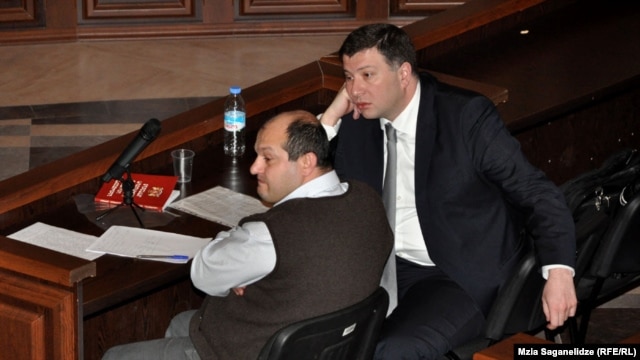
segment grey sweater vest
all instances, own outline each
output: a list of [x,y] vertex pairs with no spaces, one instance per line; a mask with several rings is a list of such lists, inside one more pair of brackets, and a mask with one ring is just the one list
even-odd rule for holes
[[191,338],[202,360],[255,360],[269,337],[279,329],[291,323],[341,309],[364,299],[378,287],[385,262],[392,248],[393,237],[379,195],[362,183],[350,182],[349,189],[344,195],[332,197],[292,199],[265,212],[245,218],[240,222],[261,221],[266,223],[272,236],[276,251],[277,262],[273,271],[263,279],[247,287],[243,297],[232,293],[225,297],[207,297],[191,324]]

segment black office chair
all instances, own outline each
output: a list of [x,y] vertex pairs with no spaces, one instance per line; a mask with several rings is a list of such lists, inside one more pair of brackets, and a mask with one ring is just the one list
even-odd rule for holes
[[640,285],[640,194],[636,194],[630,200],[627,196],[625,206],[618,206],[610,224],[596,247],[584,273],[579,279],[576,287],[579,303],[577,316],[569,320],[569,330],[572,343],[583,344],[585,341],[591,313],[595,308],[615,298]]
[[344,309],[335,312],[292,324],[280,330],[274,334],[263,348],[257,360],[305,360],[309,359],[328,360],[368,360],[372,358],[376,342],[389,305],[388,295],[384,289],[380,287],[371,295],[361,302]]
[[[581,175],[561,186],[575,222],[577,254],[574,280],[579,304],[577,316],[569,319],[568,324],[572,341],[576,343],[584,342],[590,313],[592,309],[640,284],[640,217],[639,204],[640,190],[640,156],[636,150],[628,149],[615,154],[605,161],[601,167]],[[544,330],[548,341],[565,328],[554,331],[545,330],[546,320],[542,310],[541,297],[545,282],[539,271],[540,267],[530,242],[530,249],[506,284],[501,288],[488,316],[484,332],[481,336],[447,353],[445,358],[457,360],[472,359],[474,353],[518,332],[533,334]],[[618,197],[626,188],[626,206],[621,206]]]
[[[445,355],[442,359],[455,360],[469,360],[473,358],[473,354],[509,336],[519,332],[536,333],[544,329],[546,321],[541,304],[541,295],[545,282],[540,273],[540,266],[532,248],[520,262],[511,278],[502,286],[489,312],[483,334],[477,338],[453,349]],[[550,333],[548,339],[553,338]]]

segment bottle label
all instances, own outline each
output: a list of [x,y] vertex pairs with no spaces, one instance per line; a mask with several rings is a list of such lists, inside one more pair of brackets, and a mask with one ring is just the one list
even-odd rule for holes
[[233,132],[242,130],[245,126],[246,121],[245,116],[245,112],[241,111],[237,111],[233,110],[234,111],[229,111],[225,112],[224,117],[224,124],[225,130]]

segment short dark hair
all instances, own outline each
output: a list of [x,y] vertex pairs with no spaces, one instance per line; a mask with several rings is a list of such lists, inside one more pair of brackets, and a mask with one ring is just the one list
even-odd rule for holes
[[312,114],[305,111],[295,111],[291,113],[295,116],[287,128],[287,142],[283,145],[283,149],[288,152],[289,161],[295,161],[301,156],[312,151],[317,157],[317,166],[321,168],[332,168],[330,157],[330,147],[327,134],[322,125]]
[[362,26],[352,32],[347,36],[339,50],[340,60],[345,55],[349,57],[363,50],[375,47],[385,58],[390,66],[397,67],[407,61],[411,66],[413,74],[417,74],[417,61],[415,48],[408,34],[403,30],[395,25],[382,23],[376,23]]

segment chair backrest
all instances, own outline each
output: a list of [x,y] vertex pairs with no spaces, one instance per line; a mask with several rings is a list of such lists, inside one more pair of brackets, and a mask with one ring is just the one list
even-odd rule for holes
[[640,272],[640,195],[635,195],[626,206],[620,208],[594,256],[590,273],[592,275],[605,278],[617,274],[621,276],[625,274]]
[[546,320],[542,311],[541,296],[544,285],[544,280],[540,273],[540,266],[534,251],[531,247],[515,269],[513,274],[500,289],[486,319],[485,328],[481,336],[455,348],[446,354],[444,358],[459,360],[471,360],[475,353],[509,336],[519,332],[536,332],[544,327]]
[[[579,247],[578,248],[575,279],[579,300],[584,300],[594,290],[593,285],[589,278],[612,278],[610,287],[605,283],[597,289],[601,293],[596,296],[615,294],[624,292],[628,283],[640,281],[640,195],[636,195],[624,206],[619,207],[614,214],[606,214],[601,211],[587,215],[585,211],[580,218],[576,217],[576,235]],[[540,273],[540,266],[532,249],[523,259],[510,279],[502,287],[487,318],[485,336],[492,340],[498,340],[502,337],[519,332],[529,332],[544,328],[546,321],[542,311],[541,296],[545,282]],[[598,306],[603,301],[597,301]]]
[[626,150],[612,156],[602,167],[584,175],[589,179],[588,187],[584,183],[574,187],[576,194],[581,193],[572,209],[576,224],[577,237],[576,282],[576,291],[579,304],[576,317],[568,319],[571,343],[581,344],[585,342],[591,311],[600,305],[624,293],[640,283],[640,194],[640,154],[634,150]]
[[258,360],[304,360],[308,359],[341,360],[367,360],[372,357],[376,342],[383,322],[385,318],[389,302],[388,295],[384,289],[380,287],[374,293],[364,300],[347,308],[331,313],[292,324],[276,332],[262,349]]
[[606,231],[603,235],[595,250],[592,258],[584,274],[579,280],[577,290],[581,306],[578,310],[585,311],[584,307],[594,308],[624,293],[640,283],[640,194],[636,194],[623,206],[619,206]]
[[[605,282],[612,284],[604,291],[614,293],[631,278],[626,275],[640,272],[640,156],[637,151],[629,150],[613,155],[605,164],[615,164],[605,176],[601,176],[598,182],[594,182],[590,192],[586,192],[580,206],[574,209],[578,239],[578,254],[576,268],[577,291],[578,299],[581,303],[588,302],[590,307],[598,304],[596,297],[603,297],[602,291]],[[591,233],[591,237],[582,239],[579,235],[581,229]],[[587,228],[597,228],[597,231],[591,231]],[[605,172],[597,169],[594,173]],[[607,169],[605,165],[600,169]],[[622,276],[627,278],[621,281]]]
[[542,329],[546,323],[541,303],[541,295],[545,282],[540,272],[540,265],[533,249],[527,253],[506,283],[502,286],[487,317],[484,336],[494,342],[519,332],[528,332]]
[[[561,186],[564,195],[575,222],[577,254],[576,263],[576,282],[593,269],[595,256],[603,243],[602,238],[614,220],[619,221],[619,216],[615,216],[615,206],[609,200],[613,194],[619,195],[626,185],[634,182],[640,172],[640,157],[635,149],[628,149],[615,154],[605,161],[601,167],[581,175]],[[485,337],[494,341],[517,332],[531,332],[545,327],[546,320],[542,310],[541,297],[545,282],[540,273],[540,265],[537,261],[531,240],[529,251],[521,261],[511,278],[502,286],[487,318]],[[628,211],[631,205],[622,211]]]
[[[636,182],[640,177],[640,154],[634,149],[623,151],[610,157],[600,168],[583,174],[561,186],[574,220],[576,228],[577,254],[575,271],[576,289],[579,301],[590,296],[595,289],[600,290],[595,281],[587,278],[597,274],[609,276],[611,272],[636,269],[640,262],[640,195],[632,197],[632,193],[640,193],[640,185]],[[517,267],[513,274],[501,288],[488,315],[483,335],[449,352],[446,356],[451,359],[471,359],[475,352],[517,332],[536,332],[545,328],[546,321],[542,308],[541,297],[545,282],[540,273],[540,265],[536,258],[532,242],[530,248]],[[623,206],[616,198],[625,195],[628,203]],[[627,281],[640,281],[640,275],[628,278]],[[575,328],[577,323],[574,318],[570,318],[570,325]],[[624,250],[618,250],[617,242],[622,242]],[[626,256],[625,260],[613,257],[622,254]],[[615,284],[605,289],[615,289]],[[610,247],[606,251],[603,246]]]

